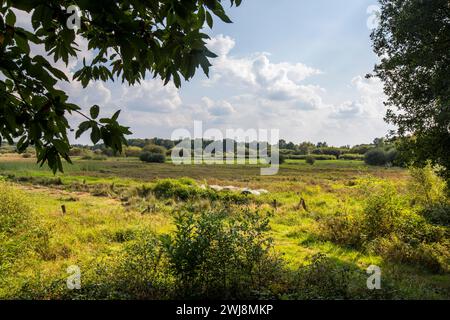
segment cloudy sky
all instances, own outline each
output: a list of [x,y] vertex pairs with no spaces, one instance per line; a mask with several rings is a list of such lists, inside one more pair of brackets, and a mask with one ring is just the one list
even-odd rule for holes
[[[226,24],[216,21],[213,30],[205,30],[212,37],[208,45],[219,57],[212,60],[213,66],[209,79],[199,70],[194,79],[183,84],[179,91],[171,82],[165,87],[159,79],[147,79],[137,86],[129,87],[120,83],[92,83],[85,90],[76,82],[61,85],[69,94],[72,101],[87,108],[95,103],[101,106],[103,115],[108,116],[118,109],[122,110],[121,123],[130,126],[136,138],[155,137],[170,138],[173,131],[180,128],[192,130],[194,120],[203,122],[204,128],[231,129],[279,129],[281,138],[298,143],[302,141],[326,141],[330,144],[339,145],[366,143],[387,133],[388,127],[383,120],[385,110],[383,103],[384,98],[381,83],[375,79],[367,80],[364,76],[372,70],[377,58],[372,52],[370,39],[371,9],[377,0],[244,0],[241,6],[228,11],[234,24]],[[78,69],[75,61],[64,69],[70,74]],[[88,59],[92,57],[83,43],[79,43],[83,54]],[[87,135],[78,142],[88,143]],[[71,122],[76,123],[81,120],[74,117]]]

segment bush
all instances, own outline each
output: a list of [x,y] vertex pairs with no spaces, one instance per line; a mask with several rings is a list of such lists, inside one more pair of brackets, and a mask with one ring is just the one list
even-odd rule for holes
[[342,267],[336,266],[336,262],[319,253],[319,254],[313,256],[311,264],[301,267],[296,276],[295,287],[290,290],[294,291],[288,295],[289,299],[304,300],[331,299],[343,299],[348,298],[348,288],[350,280],[350,273]]
[[445,181],[437,175],[432,166],[429,164],[422,168],[410,168],[410,172],[411,178],[408,182],[407,186],[412,204],[420,206],[421,214],[432,223],[444,225],[448,226],[450,221],[450,203],[448,198],[447,198],[446,185]]
[[339,159],[348,160],[362,160],[360,161],[364,160],[364,155],[358,154],[344,154],[340,156]]
[[202,189],[198,186],[194,180],[188,179],[165,179],[157,181],[153,188],[153,191],[157,197],[162,198],[177,198],[181,200],[186,201],[190,199],[198,198],[202,193],[207,191]]
[[438,203],[426,207],[421,211],[422,217],[423,215],[425,219],[431,223],[444,226],[450,226],[450,205],[448,204]]
[[166,158],[165,154],[148,152],[145,152],[140,155],[140,160],[149,163],[165,163]]
[[177,214],[175,222],[176,228],[175,234],[165,236],[164,241],[165,251],[168,257],[169,267],[176,279],[177,292],[180,298],[225,299],[253,299],[265,296],[267,292],[271,292],[271,286],[278,277],[278,272],[281,268],[281,262],[272,252],[272,241],[265,235],[269,228],[269,218],[248,210],[232,212],[222,209],[198,212],[193,208],[187,208]]
[[450,268],[450,243],[448,239],[448,228],[429,224],[424,217],[407,208],[407,199],[400,196],[392,185],[387,183],[376,182],[369,185],[366,191],[367,195],[365,206],[362,214],[348,215],[338,215],[320,220],[320,234],[325,240],[329,240],[338,244],[359,247],[384,257],[388,260],[422,266],[434,272],[447,272]]
[[390,149],[386,151],[385,149],[381,148],[375,148],[370,150],[365,154],[364,159],[365,163],[369,165],[380,166],[391,165],[395,165],[396,163],[397,165],[396,160],[398,157],[398,151],[395,149]]
[[130,146],[125,148],[124,153],[126,157],[140,157],[141,154],[143,150],[142,148],[134,146]]
[[314,165],[315,161],[316,161],[314,157],[312,156],[307,156],[305,159],[307,164]]
[[362,218],[358,215],[341,214],[337,214],[330,217],[326,217],[321,220],[320,235],[325,239],[334,243],[341,245],[358,248],[362,245],[363,241],[362,236]]
[[153,153],[157,154],[161,154],[166,155],[167,149],[161,146],[159,146],[152,144],[147,144],[149,145],[145,145],[142,150],[143,150],[143,152]]
[[365,163],[369,165],[378,166],[383,166],[387,164],[387,159],[385,151],[382,149],[376,148],[378,149],[374,149],[370,150],[365,154],[364,159]]
[[394,186],[389,183],[382,183],[374,186],[373,190],[368,190],[370,193],[365,202],[363,217],[363,231],[369,241],[377,238],[386,236],[395,231],[398,224],[404,211],[404,204],[394,188]]
[[22,158],[31,158],[32,156],[32,154],[28,153],[24,153],[23,155],[22,153]]

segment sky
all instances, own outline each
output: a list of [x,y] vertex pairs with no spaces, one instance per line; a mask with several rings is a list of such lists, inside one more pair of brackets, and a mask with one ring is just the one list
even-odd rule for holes
[[[379,79],[365,79],[366,74],[372,71],[377,59],[372,51],[370,38],[373,6],[377,0],[243,0],[241,6],[227,11],[234,24],[223,23],[216,19],[213,29],[205,28],[205,32],[211,36],[207,46],[219,57],[210,61],[213,65],[208,79],[199,68],[195,77],[178,89],[171,83],[164,87],[160,79],[146,79],[139,85],[130,87],[119,82],[113,83],[93,82],[84,90],[78,82],[60,83],[61,88],[68,92],[71,100],[87,110],[94,104],[101,105],[103,116],[110,116],[118,109],[123,110],[119,119],[122,125],[130,126],[134,138],[149,138],[153,137],[170,138],[174,130],[184,128],[193,132],[194,121],[202,121],[204,129],[218,129],[225,133],[225,129],[279,129],[280,138],[297,143],[304,141],[318,142],[324,141],[337,146],[367,143],[386,134],[389,128],[383,119],[385,113],[383,87]],[[57,65],[72,75],[79,66],[79,60],[70,62],[69,66]],[[92,53],[88,51],[85,43],[80,40],[81,56],[92,60]],[[89,143],[87,134],[75,143]],[[83,119],[74,116],[69,122],[76,124]],[[19,15],[19,21],[26,24],[27,16]]]

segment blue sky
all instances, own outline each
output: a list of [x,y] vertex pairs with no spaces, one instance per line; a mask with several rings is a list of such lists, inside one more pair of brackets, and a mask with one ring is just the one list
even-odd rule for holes
[[[241,7],[227,9],[234,24],[225,24],[216,19],[213,30],[204,29],[212,37],[207,46],[220,56],[212,61],[213,65],[209,80],[199,69],[196,77],[177,90],[172,83],[164,87],[159,79],[145,79],[140,86],[129,87],[116,83],[93,82],[84,90],[78,82],[64,83],[59,85],[68,92],[71,100],[87,109],[93,104],[100,104],[103,115],[109,116],[117,109],[122,109],[121,122],[131,127],[134,137],[159,137],[170,138],[173,131],[182,128],[192,130],[195,121],[202,121],[204,128],[228,129],[279,129],[281,138],[298,143],[302,141],[325,141],[334,145],[351,145],[370,142],[376,137],[384,136],[389,129],[383,120],[385,112],[382,84],[377,80],[363,77],[372,70],[378,58],[372,53],[368,22],[372,18],[367,10],[378,2],[371,0],[243,0]],[[78,39],[81,51],[79,60],[70,62],[69,66],[57,65],[70,75],[76,71],[82,58],[92,59],[92,54],[87,48],[85,41]],[[18,15],[19,22],[27,24],[27,15]],[[75,124],[83,119],[75,117],[70,122]],[[87,135],[77,142],[88,143]],[[39,53],[40,48],[33,49]]]

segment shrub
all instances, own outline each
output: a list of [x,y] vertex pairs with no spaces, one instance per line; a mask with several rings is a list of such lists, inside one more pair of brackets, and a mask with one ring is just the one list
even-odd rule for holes
[[387,159],[385,151],[382,149],[377,148],[375,149],[370,150],[365,154],[364,159],[365,163],[369,165],[379,166],[383,166],[387,164]]
[[23,155],[22,153],[22,158],[31,158],[32,156],[32,154],[28,153],[24,153]]
[[380,237],[386,236],[395,231],[395,229],[404,211],[404,204],[398,195],[393,185],[386,183],[381,183],[368,190],[371,194],[367,197],[364,209],[363,217],[363,231],[367,238],[370,240]]
[[139,157],[141,154],[143,150],[142,148],[134,146],[129,146],[125,148],[124,153],[126,157]]
[[438,176],[431,165],[427,164],[424,168],[417,168],[411,167],[409,171],[410,171],[411,178],[408,182],[407,189],[413,205],[417,205],[421,207],[421,214],[432,223],[444,225],[449,225],[450,219],[450,203],[447,197],[446,188],[446,184],[444,180]]
[[392,148],[386,151],[385,149],[381,148],[375,148],[370,150],[366,153],[364,157],[364,161],[369,165],[380,166],[389,165],[393,165],[397,164],[396,160],[398,157],[398,152],[396,149]]
[[153,188],[153,191],[157,197],[162,198],[177,198],[184,201],[195,198],[202,194],[205,190],[199,188],[195,181],[190,179],[165,179],[157,181]]
[[149,163],[164,163],[166,159],[166,158],[165,154],[148,152],[143,152],[140,156],[140,160]]
[[272,252],[272,241],[264,235],[268,230],[269,218],[247,210],[237,212],[221,209],[209,211],[196,212],[192,207],[177,213],[175,222],[176,228],[175,234],[166,236],[163,240],[169,263],[169,267],[176,279],[176,285],[179,296],[183,298],[224,299],[248,299],[261,297],[271,291],[271,286],[281,268],[281,262]]
[[159,146],[152,144],[147,144],[149,145],[145,145],[142,150],[143,150],[143,152],[153,153],[157,154],[161,154],[166,155],[167,149],[161,146]]
[[430,164],[429,164],[422,168],[411,167],[409,171],[411,178],[408,182],[408,189],[411,196],[414,204],[418,204],[424,207],[439,203],[444,203],[446,200],[446,185],[445,181],[438,176],[435,172]]
[[307,156],[305,159],[306,163],[311,165],[315,165],[314,164],[316,160],[313,156]]
[[321,220],[320,231],[321,236],[326,240],[331,241],[336,244],[348,246],[357,248],[361,246],[363,242],[362,235],[362,218],[358,215],[338,214],[330,217],[326,217]]
[[421,211],[421,214],[431,223],[440,225],[445,226],[450,226],[450,205],[448,204],[439,203],[428,206]]
[[374,251],[374,253],[379,254],[391,261],[399,263],[409,264],[421,266],[430,271],[437,273],[445,273],[450,271],[450,248],[449,244],[435,243],[419,243],[415,245],[401,240],[400,238],[395,235],[391,235],[390,237],[378,239],[371,244],[370,249]]
[[393,185],[387,183],[375,182],[368,185],[366,192],[367,196],[362,214],[348,215],[338,215],[320,220],[320,235],[325,239],[340,244],[363,248],[370,252],[381,255],[388,260],[422,266],[434,272],[445,272],[449,270],[450,252],[450,243],[448,239],[448,228],[429,224],[424,217],[407,208],[407,202],[397,192]]
[[348,160],[364,160],[364,155],[358,154],[344,154],[340,156],[339,159]]
[[350,280],[350,273],[342,267],[336,266],[336,262],[319,253],[313,256],[310,264],[302,267],[299,269],[294,281],[295,286],[289,290],[293,291],[288,295],[289,299],[303,300],[320,299],[343,299],[348,298],[348,287]]

